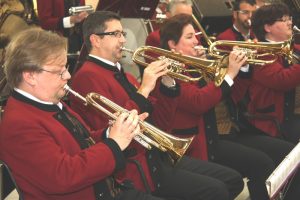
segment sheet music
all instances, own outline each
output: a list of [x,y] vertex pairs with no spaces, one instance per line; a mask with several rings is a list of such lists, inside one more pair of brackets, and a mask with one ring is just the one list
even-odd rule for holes
[[293,149],[272,173],[266,181],[266,185],[269,196],[272,200],[275,197],[282,188],[282,187],[289,179],[297,169],[299,167],[300,159],[300,141]]

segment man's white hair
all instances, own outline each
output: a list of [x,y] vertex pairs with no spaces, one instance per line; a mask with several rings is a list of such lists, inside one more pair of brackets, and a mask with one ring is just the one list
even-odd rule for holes
[[175,9],[177,5],[182,4],[192,6],[193,4],[191,0],[172,0],[167,4],[167,8],[166,6],[168,12],[172,13],[170,14],[174,14],[174,13],[176,9]]

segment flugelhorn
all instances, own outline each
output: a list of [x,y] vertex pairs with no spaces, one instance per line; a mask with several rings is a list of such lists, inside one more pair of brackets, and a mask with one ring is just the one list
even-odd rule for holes
[[[132,60],[137,64],[147,67],[149,63],[145,62],[144,59],[152,61],[159,60],[167,59],[169,64],[168,67],[168,75],[176,79],[186,82],[190,82],[199,81],[202,77],[201,72],[197,69],[187,69],[179,62],[172,56],[170,55],[173,54],[179,56],[179,54],[173,53],[173,52],[162,49],[156,47],[148,46],[142,46],[140,47],[134,51],[123,47],[122,50],[128,52],[132,54]],[[187,73],[195,73],[199,75],[196,77],[191,77],[187,75],[184,74]]]
[[[229,63],[224,62],[224,57],[215,60],[211,60],[189,56],[184,55],[152,46],[142,46],[134,51],[123,48],[121,49],[130,52],[133,54],[132,58],[134,62],[143,66],[147,66],[149,64],[142,60],[142,57],[153,61],[159,59],[163,59],[167,58],[170,62],[169,70],[168,75],[174,78],[187,82],[197,81],[201,79],[201,78],[205,78],[211,80],[215,82],[216,86],[219,86],[222,82],[227,72],[227,64]],[[186,73],[196,73],[200,76],[194,78],[183,74]],[[191,69],[186,69],[183,65],[188,66],[193,68]],[[155,57],[151,56],[155,54]]]
[[293,51],[291,47],[291,43],[292,39],[280,42],[256,42],[250,41],[252,42],[241,41],[219,40],[214,42],[209,46],[208,51],[210,55],[216,58],[219,58],[224,55],[228,55],[231,50],[225,50],[226,49],[232,49],[235,45],[241,50],[245,52],[248,58],[246,62],[249,64],[262,65],[270,64],[274,62],[278,59],[278,55],[284,56],[291,62],[294,60]]
[[[136,141],[146,148],[150,150],[153,146],[164,152],[168,153],[169,157],[170,157],[174,164],[176,164],[186,151],[191,143],[194,137],[186,138],[181,138],[168,134],[152,125],[144,121],[139,120],[139,125],[141,129],[141,132],[133,138]],[[109,118],[116,121],[117,116],[107,109],[108,108],[114,112],[122,113],[123,112],[129,112],[127,110],[103,96],[99,94],[95,93],[88,93],[86,97],[81,96],[81,95],[73,90],[67,85],[64,86],[65,91],[69,92],[82,101],[85,105],[89,105],[99,111],[103,113]]]

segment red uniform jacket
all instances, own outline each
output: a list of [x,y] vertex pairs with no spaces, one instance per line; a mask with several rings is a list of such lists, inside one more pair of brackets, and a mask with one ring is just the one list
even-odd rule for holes
[[[176,135],[180,137],[188,137],[195,136],[194,140],[186,153],[188,155],[199,159],[207,160],[208,156],[207,153],[207,139],[206,132],[207,128],[203,117],[204,113],[208,112],[212,108],[221,101],[222,97],[230,92],[230,87],[225,80],[221,85],[221,87],[216,87],[213,82],[208,83],[207,85],[201,88],[197,83],[180,83],[180,94],[178,98],[178,105],[175,114],[173,115],[169,124],[163,126],[163,129]],[[217,135],[217,132],[213,133]]]
[[[280,57],[275,63],[261,67],[254,67],[253,79],[251,85],[249,89],[250,97],[250,102],[248,106],[248,110],[250,114],[264,114],[272,116],[282,124],[284,117],[285,97],[285,93],[289,91],[294,90],[296,86],[300,84],[300,64],[295,64],[288,67],[284,67],[283,60],[284,58]],[[273,122],[269,120],[263,120],[255,119],[251,121],[254,126],[273,136],[277,136],[280,134],[277,128]]]
[[[104,179],[125,166],[125,160],[122,152],[114,141],[110,139],[99,143],[87,149],[81,149],[79,145],[64,123],[64,115],[57,105],[47,105],[39,103],[29,99],[18,93],[14,92],[7,102],[5,113],[0,126],[0,159],[6,162],[11,169],[14,177],[24,196],[24,199],[37,200],[80,200],[84,199],[91,200],[96,199],[92,184]],[[70,114],[74,116],[85,126],[83,120],[75,113],[65,105],[63,106]],[[103,130],[92,133],[92,137],[99,142]]]
[[[175,107],[176,101],[172,98],[161,98],[161,100],[156,102],[156,99],[149,97],[150,101],[146,99],[135,91],[140,86],[139,85],[135,78],[129,74],[126,74],[127,78],[126,80],[122,73],[115,66],[111,66],[91,57],[87,60],[75,75],[72,81],[72,88],[84,96],[90,92],[96,92],[108,98],[119,105],[128,110],[137,109],[139,113],[142,112],[151,112],[153,104],[152,121],[159,126],[166,123],[170,118],[161,115],[161,113],[171,115],[175,111],[176,105]],[[84,119],[92,128],[96,129],[106,127],[108,124],[108,119],[92,108],[86,107],[74,97],[71,97],[71,105],[74,110],[82,115]],[[150,175],[149,168],[145,154],[146,152],[145,148],[135,142],[133,142],[128,148],[128,152],[135,148],[137,154],[130,158],[139,160],[143,167],[144,172],[152,190],[155,189]],[[132,180],[136,188],[141,190],[145,190],[143,183],[138,173],[135,165],[128,163],[126,168],[121,175],[121,172],[118,177],[120,181],[127,179]]]
[[160,43],[160,35],[159,30],[159,29],[152,32],[147,36],[145,44],[148,46],[160,47],[161,46]]
[[[244,41],[244,38],[241,33],[237,31],[234,27],[231,27],[225,30],[225,31],[221,33],[217,36],[217,40],[225,40],[240,41]],[[250,33],[250,39],[254,39],[254,35],[252,31]]]
[[[68,11],[68,9],[69,8],[65,9],[64,2],[63,0],[37,0],[38,17],[39,17],[40,24],[42,28],[48,30],[57,31],[61,33],[63,33],[63,18],[69,16],[69,13],[67,16],[65,13],[66,9]],[[80,0],[80,5],[85,5],[85,0]]]

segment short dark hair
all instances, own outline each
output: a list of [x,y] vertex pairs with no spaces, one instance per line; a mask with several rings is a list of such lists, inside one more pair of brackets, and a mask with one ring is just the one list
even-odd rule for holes
[[181,14],[177,15],[165,20],[165,21],[160,29],[160,39],[161,47],[164,49],[170,50],[168,43],[169,40],[173,40],[176,44],[178,43],[183,31],[184,27],[188,25],[189,24],[193,24],[193,21],[192,16],[185,14]]
[[235,0],[233,3],[233,10],[236,11],[240,10],[240,4],[245,3],[249,4],[253,6],[256,5],[256,0]]
[[282,18],[284,16],[289,16],[291,15],[288,7],[283,3],[272,3],[274,4],[265,5],[256,10],[252,17],[252,29],[258,40],[262,41],[265,40],[266,30],[265,32],[264,26],[268,24],[269,25],[270,25],[274,24],[277,20]]
[[91,49],[91,43],[89,38],[91,34],[97,33],[101,33],[105,31],[107,29],[106,22],[113,20],[117,20],[120,21],[121,19],[119,15],[113,12],[109,11],[96,11],[96,12],[89,14],[87,18],[84,20],[83,27],[83,32],[84,42],[89,53]]

